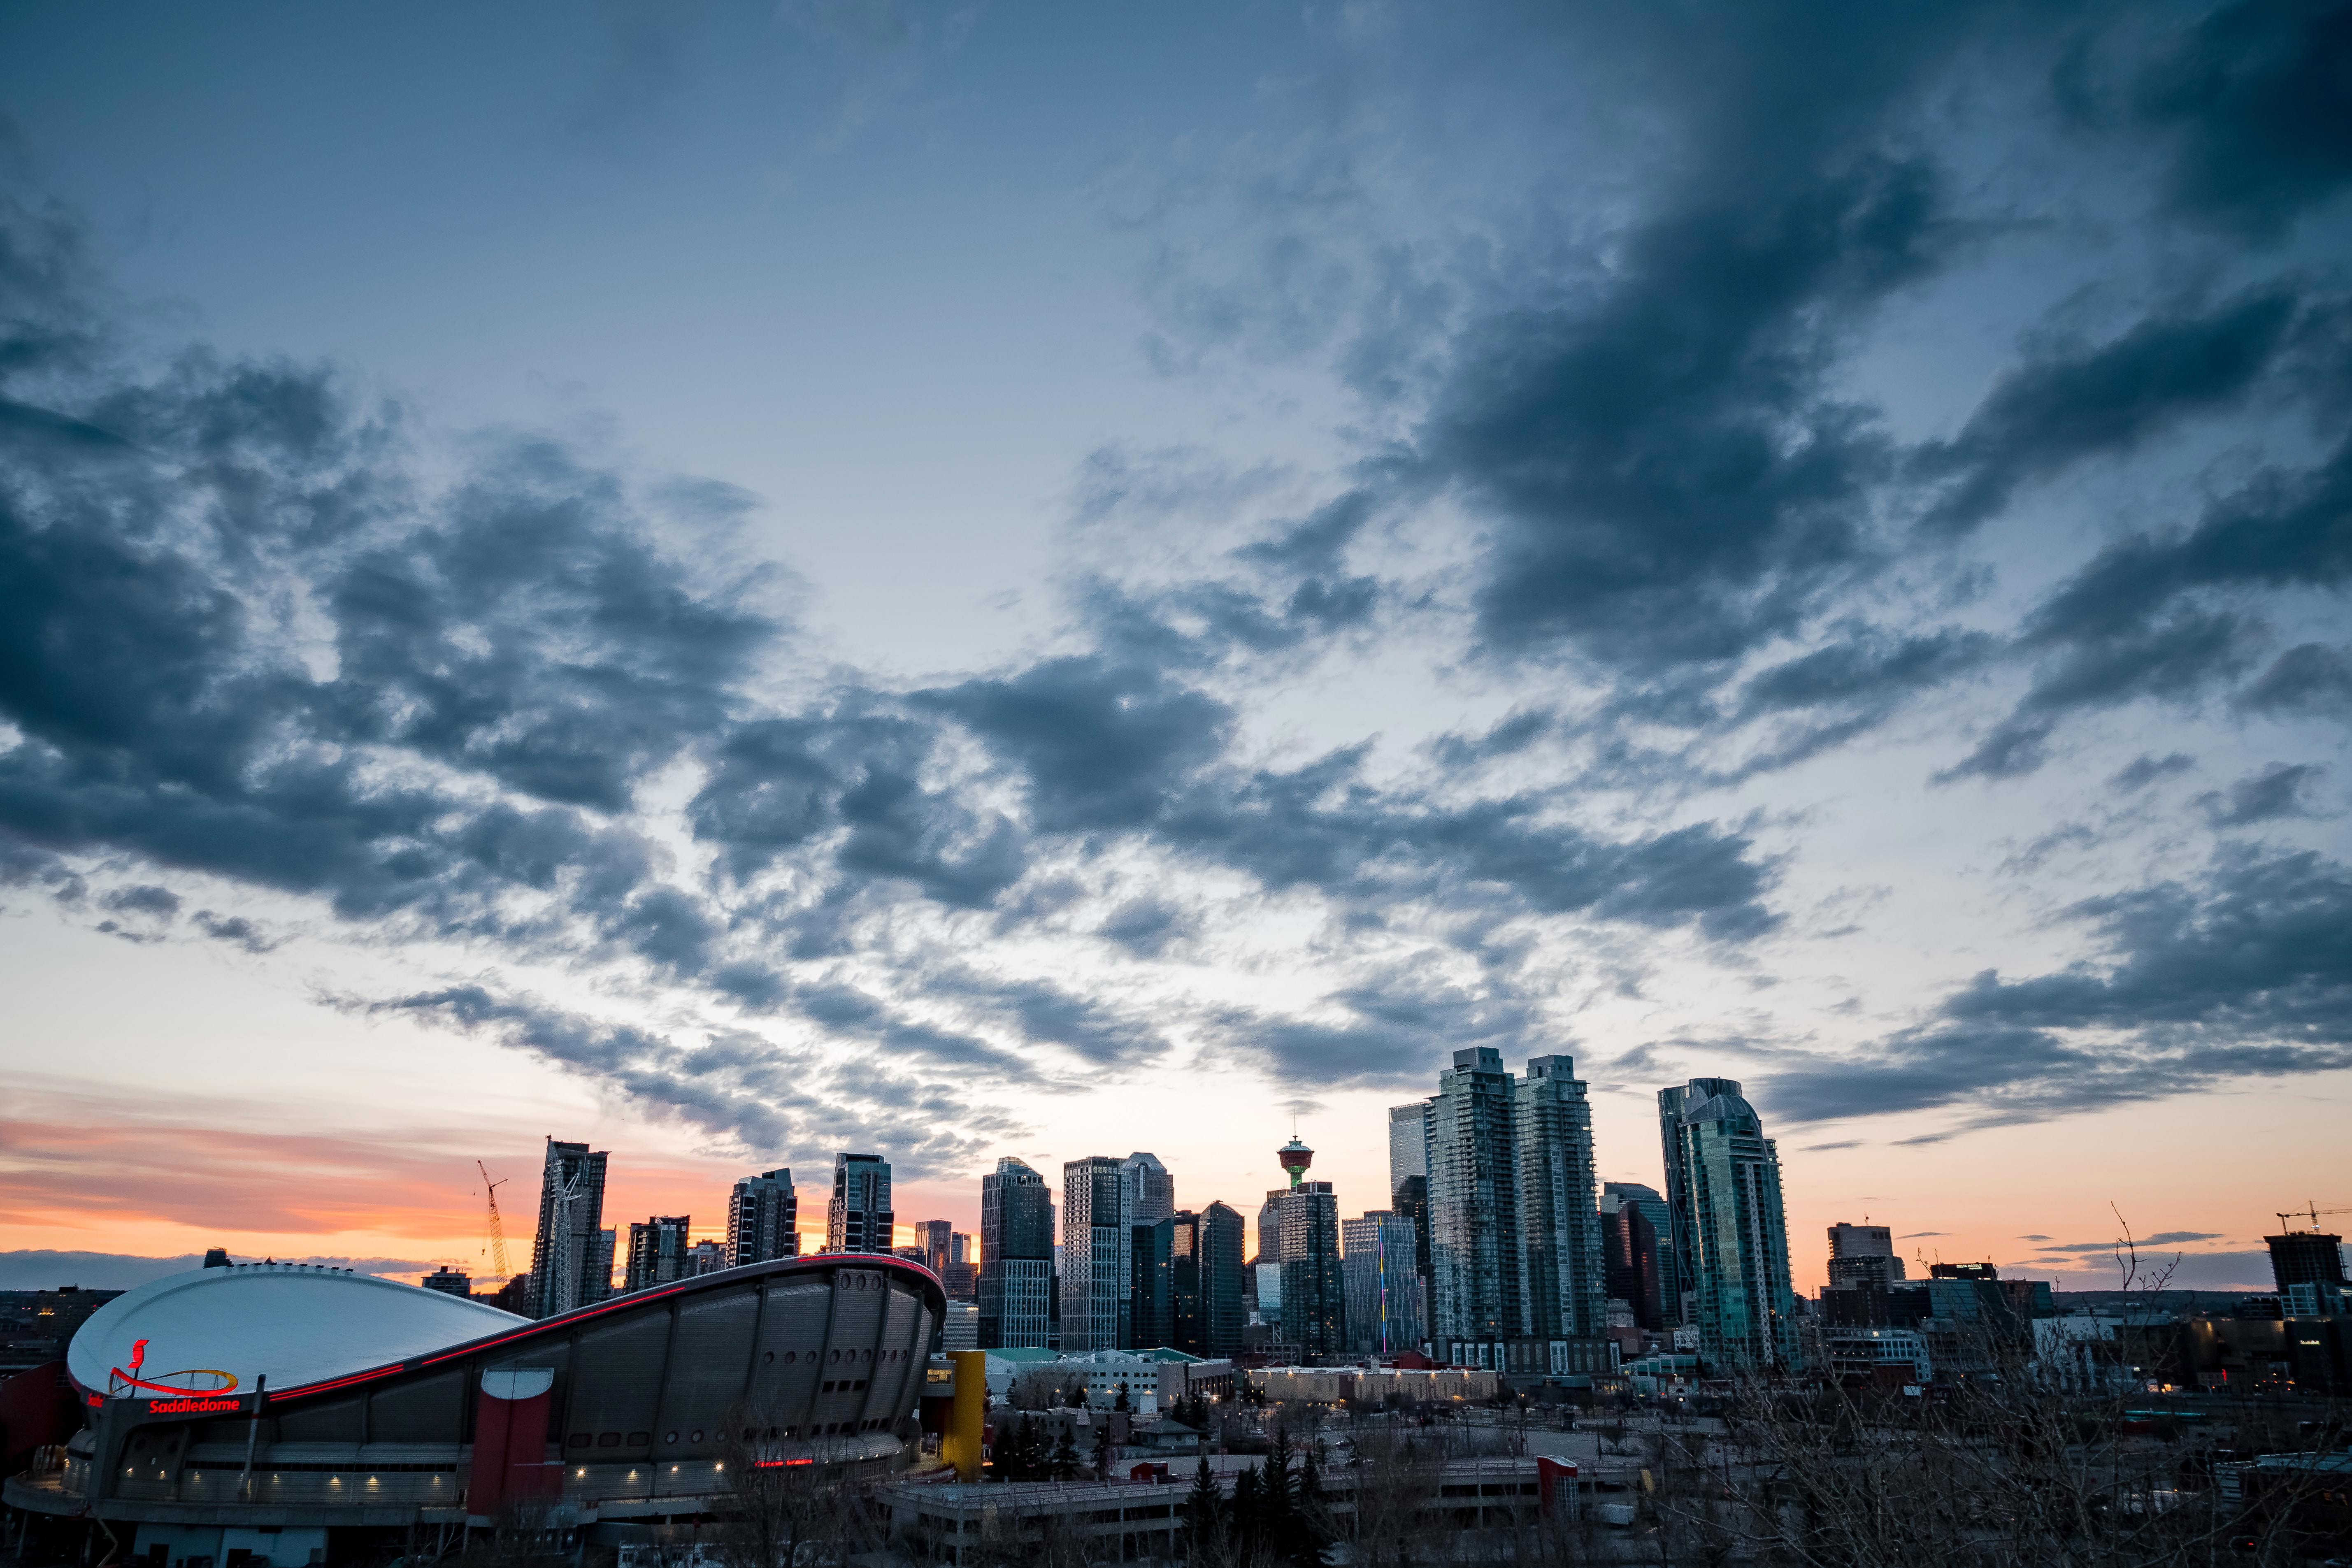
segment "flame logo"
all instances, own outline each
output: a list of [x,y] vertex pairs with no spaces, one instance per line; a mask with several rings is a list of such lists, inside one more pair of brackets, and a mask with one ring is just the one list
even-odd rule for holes
[[119,1395],[134,1389],[171,1395],[226,1393],[239,1387],[239,1379],[234,1374],[215,1369],[191,1369],[158,1374],[153,1382],[137,1375],[143,1369],[149,1340],[141,1339],[134,1342],[128,1369],[112,1367],[109,1393]]

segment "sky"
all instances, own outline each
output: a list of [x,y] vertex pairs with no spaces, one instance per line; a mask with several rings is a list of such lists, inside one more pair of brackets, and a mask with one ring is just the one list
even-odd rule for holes
[[1572,1057],[1592,1096],[1600,1178],[1659,1184],[1655,1090],[1696,1075],[1739,1079],[1779,1143],[1798,1288],[1818,1289],[1831,1222],[1891,1224],[1906,1253],[2110,1289],[2127,1234],[2147,1283],[2258,1288],[2279,1210],[2352,1206],[2352,900],[2345,737],[2352,710],[2352,6],[2303,3],[1053,5],[608,1],[596,6],[16,7],[0,16],[0,1285],[128,1284],[204,1250],[488,1274],[481,1162],[525,1250],[544,1137],[611,1150],[605,1223],[683,1212],[715,1235],[731,1180],[789,1164],[815,1230],[836,1150],[886,1154],[900,1217],[975,1223],[983,1169],[1153,1150],[1188,1207],[1220,1197],[1253,1216],[1295,1123],[1349,1215],[1384,1204],[1387,1107],[1424,1097],[1458,1048]]

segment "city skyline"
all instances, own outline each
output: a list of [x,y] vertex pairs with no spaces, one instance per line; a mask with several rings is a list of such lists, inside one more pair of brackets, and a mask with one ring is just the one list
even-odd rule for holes
[[180,10],[130,29],[87,7],[17,7],[0,19],[0,1278],[40,1285],[202,1252],[346,1259],[404,1276],[479,1259],[482,1161],[522,1227],[549,1136],[614,1154],[599,1230],[677,1215],[717,1240],[735,1180],[790,1166],[814,1235],[837,1152],[887,1157],[896,1214],[975,1227],[978,1176],[1016,1154],[1058,1192],[1066,1161],[1152,1150],[1188,1207],[1217,1197],[1254,1221],[1296,1117],[1347,1217],[1387,1207],[1385,1116],[1465,1050],[1577,1063],[1599,1181],[1664,1185],[1654,1094],[1704,1076],[1735,1080],[1780,1149],[1792,1274],[1818,1285],[1828,1225],[1878,1215],[1907,1258],[1970,1258],[2084,1286],[2107,1278],[2118,1216],[2194,1285],[2260,1285],[2268,1215],[2352,1201],[2326,1165],[2352,1079],[2352,664],[2346,626],[2352,174],[2330,114],[2326,12],[2251,1],[2072,8],[1198,6],[1152,14],[915,3],[566,7],[527,0],[499,12]]

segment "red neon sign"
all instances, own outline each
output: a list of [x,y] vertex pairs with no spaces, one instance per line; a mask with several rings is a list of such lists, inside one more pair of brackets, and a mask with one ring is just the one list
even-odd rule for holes
[[242,1401],[236,1398],[193,1396],[173,1400],[159,1400],[149,1403],[145,1408],[152,1414],[184,1414],[236,1411],[242,1409]]

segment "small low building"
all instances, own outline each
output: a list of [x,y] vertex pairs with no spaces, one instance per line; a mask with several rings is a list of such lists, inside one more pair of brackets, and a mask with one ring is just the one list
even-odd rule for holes
[[1824,1331],[1822,1343],[1830,1372],[1843,1381],[1861,1383],[1884,1381],[1883,1373],[1898,1371],[1904,1383],[1923,1385],[1933,1382],[1934,1366],[1926,1340],[1915,1330],[1890,1328],[1834,1328]]
[[1229,1360],[1196,1357],[1166,1347],[1066,1354],[1043,1348],[1003,1348],[987,1350],[989,1393],[999,1403],[1008,1402],[1024,1379],[1083,1390],[1089,1406],[1113,1409],[1122,1388],[1127,1392],[1130,1410],[1140,1416],[1171,1411],[1181,1399],[1198,1397],[1217,1400],[1232,1397],[1235,1370]]
[[[908,1479],[881,1488],[877,1495],[889,1515],[896,1545],[922,1558],[956,1564],[1033,1548],[1053,1534],[1075,1539],[1091,1561],[1181,1558],[1185,1524],[1183,1500],[1198,1471],[1195,1467],[1138,1465],[1144,1478],[1105,1482],[978,1484]],[[1580,1509],[1581,1483],[1575,1464],[1532,1458],[1456,1459],[1414,1479],[1426,1489],[1421,1513],[1433,1528],[1478,1529],[1528,1524],[1545,1509]],[[1332,1465],[1322,1471],[1327,1507],[1339,1521],[1353,1516],[1358,1489],[1384,1484],[1377,1470]],[[1230,1497],[1238,1474],[1262,1465],[1262,1458],[1221,1455],[1209,1458],[1212,1477],[1222,1494]]]
[[1275,1366],[1249,1369],[1245,1374],[1251,1387],[1274,1402],[1300,1402],[1336,1405],[1356,1401],[1376,1404],[1478,1402],[1494,1400],[1501,1387],[1498,1374],[1492,1370],[1454,1367],[1414,1369],[1389,1366]]

